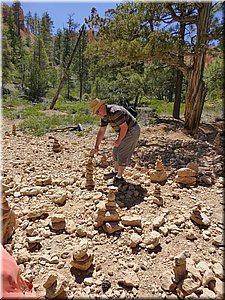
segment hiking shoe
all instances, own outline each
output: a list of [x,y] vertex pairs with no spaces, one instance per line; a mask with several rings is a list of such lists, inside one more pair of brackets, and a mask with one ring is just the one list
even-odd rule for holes
[[108,179],[107,186],[114,186],[118,187],[125,182],[125,179],[123,177],[119,178],[118,179],[115,175],[115,177],[109,180]]
[[110,171],[112,172],[106,173],[104,175],[104,179],[107,180],[113,178],[117,175],[117,172]]

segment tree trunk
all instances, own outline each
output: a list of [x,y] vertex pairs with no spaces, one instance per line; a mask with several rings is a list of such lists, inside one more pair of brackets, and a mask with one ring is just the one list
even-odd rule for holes
[[85,27],[85,25],[83,25],[81,29],[79,34],[78,39],[75,46],[70,58],[70,59],[66,67],[64,74],[61,79],[60,82],[58,89],[54,97],[50,106],[50,109],[53,109],[55,104],[57,100],[61,90],[64,84],[65,80],[67,76],[67,73],[72,62],[74,56],[76,52],[77,48],[79,44],[79,42]]
[[180,119],[180,107],[181,101],[182,89],[183,77],[183,73],[179,70],[177,70],[176,83],[175,96],[173,110],[173,117],[176,119]]
[[[183,73],[179,70],[177,70],[176,83],[175,96],[173,110],[173,117],[176,119],[180,119],[180,108],[182,91],[183,75]],[[180,38],[182,42],[182,46],[180,43],[179,45],[180,49],[179,50],[180,52],[183,46],[185,30],[185,23],[181,23],[180,28],[180,33],[179,31]],[[183,55],[179,55],[179,61],[182,62],[184,61],[184,57]]]
[[201,118],[206,92],[207,94],[205,84],[203,80],[203,73],[205,65],[205,60],[206,46],[207,42],[206,38],[209,26],[210,18],[210,14],[212,5],[209,1],[209,3],[202,3],[202,6],[199,11],[199,20],[197,26],[197,32],[196,53],[193,59],[193,65],[188,75],[188,84],[186,97],[185,116],[185,122],[184,127],[192,134],[197,133]]

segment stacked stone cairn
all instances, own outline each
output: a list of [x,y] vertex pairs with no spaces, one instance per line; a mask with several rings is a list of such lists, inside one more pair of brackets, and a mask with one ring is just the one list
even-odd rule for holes
[[90,155],[88,158],[86,165],[86,188],[89,190],[93,190],[95,186],[95,183],[93,177],[94,165],[93,161],[94,155]]
[[54,138],[53,145],[53,150],[52,148],[53,152],[58,153],[62,151],[62,148],[59,142],[56,138]]
[[68,281],[62,275],[52,271],[48,276],[43,286],[46,290],[46,295],[44,296],[48,299],[67,299],[66,294],[66,289],[68,285]]
[[158,184],[156,184],[154,188],[153,197],[152,196],[153,203],[154,203],[160,206],[163,206],[163,198],[161,196],[161,192],[160,185]]
[[104,168],[108,167],[109,164],[108,164],[106,155],[103,153],[102,157],[101,155],[100,166]]
[[181,168],[177,170],[177,174],[175,177],[175,182],[186,185],[192,185],[196,184],[197,178],[196,178],[198,174],[198,165],[194,163],[189,163],[185,168]]
[[191,220],[198,225],[208,226],[207,227],[210,225],[210,221],[208,217],[201,211],[201,204],[199,203],[197,203],[192,210],[190,217]]
[[7,201],[5,194],[5,192],[8,188],[7,186],[3,185],[2,184],[2,188],[1,207],[1,215],[2,233],[2,239],[1,243],[4,244],[10,239],[15,230],[16,226],[16,218],[14,213],[10,207]]
[[166,181],[167,177],[167,174],[164,169],[164,166],[160,157],[158,157],[155,164],[155,170],[149,172],[150,177],[151,181],[151,182],[156,183],[158,183]]
[[92,251],[90,251],[89,246],[87,239],[84,239],[80,241],[79,245],[75,246],[72,253],[72,259],[71,264],[74,268],[79,270],[84,271],[88,270],[93,264],[94,256]]
[[14,123],[12,126],[12,135],[16,136],[16,125]]
[[109,190],[108,199],[106,202],[102,201],[97,205],[97,211],[96,213],[94,226],[97,228],[102,227],[104,231],[110,234],[116,231],[123,229],[123,225],[120,222],[121,218],[117,210],[118,206],[115,200],[115,193],[118,189],[115,187],[109,187]]
[[203,261],[201,261],[196,264],[194,260],[190,258],[190,254],[185,250],[178,255],[174,257],[174,263],[173,270],[164,272],[161,279],[162,283],[162,287],[164,290],[172,292],[177,295],[179,299],[184,299],[188,297],[187,299],[196,299],[200,297],[202,299],[224,299],[223,283],[224,277],[222,274],[222,265],[218,264],[214,265],[212,269],[210,269],[209,265]]

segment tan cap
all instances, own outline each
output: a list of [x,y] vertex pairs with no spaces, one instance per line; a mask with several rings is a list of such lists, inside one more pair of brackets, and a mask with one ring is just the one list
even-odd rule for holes
[[93,100],[90,102],[90,108],[92,112],[93,113],[95,114],[100,107],[107,102],[104,101],[106,100],[101,100],[97,98]]

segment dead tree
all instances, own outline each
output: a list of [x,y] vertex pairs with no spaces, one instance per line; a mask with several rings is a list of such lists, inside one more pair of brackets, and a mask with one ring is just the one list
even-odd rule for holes
[[65,69],[61,79],[60,82],[58,89],[54,97],[50,106],[50,109],[53,109],[56,102],[59,96],[60,92],[61,91],[65,81],[67,77],[67,74],[73,59],[76,52],[82,35],[85,27],[85,25],[84,24],[81,28],[78,38],[72,53],[69,61]]

